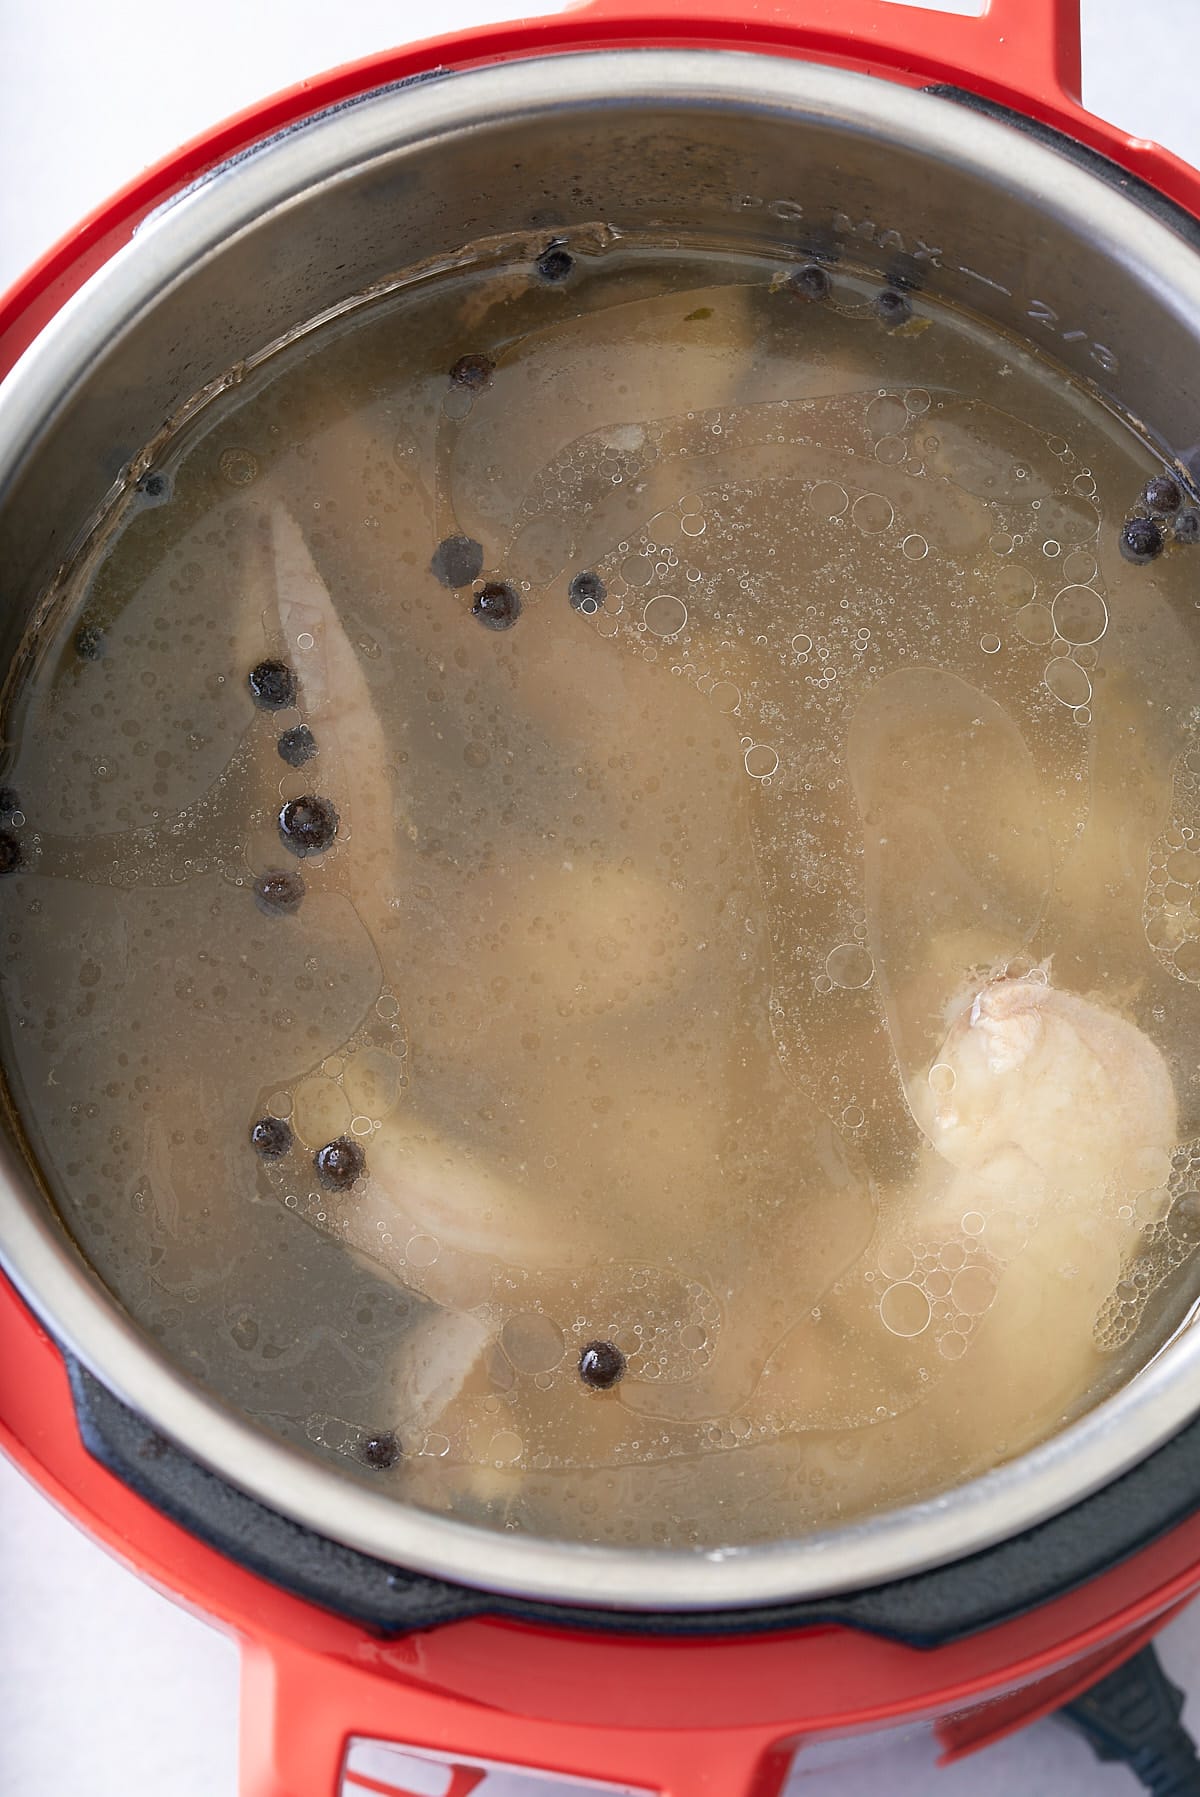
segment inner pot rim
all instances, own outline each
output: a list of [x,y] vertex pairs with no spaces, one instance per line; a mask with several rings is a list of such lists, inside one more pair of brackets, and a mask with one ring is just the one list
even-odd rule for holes
[[[1181,1339],[1131,1383],[1076,1423],[1021,1458],[932,1499],[788,1542],[707,1549],[618,1549],[493,1532],[399,1504],[268,1436],[171,1366],[112,1300],[51,1218],[16,1147],[3,1143],[0,1265],[52,1331],[110,1390],[218,1475],[298,1523],[380,1559],[482,1589],[570,1604],[628,1610],[714,1610],[828,1595],[913,1574],[984,1549],[1070,1507],[1144,1458],[1200,1411],[1200,1331]],[[867,138],[883,152],[899,143],[1019,194],[1047,220],[1079,225],[1180,318],[1200,318],[1200,259],[1186,242],[1126,196],[1044,144],[941,98],[847,71],[743,52],[635,50],[560,55],[475,70],[401,90],[386,88],[290,130],[219,169],[143,224],[133,242],[88,282],[30,347],[0,394],[0,492],[45,432],[91,360],[220,246],[305,191],[382,156],[508,123],[516,116],[548,125],[567,109],[730,111],[817,125]]]

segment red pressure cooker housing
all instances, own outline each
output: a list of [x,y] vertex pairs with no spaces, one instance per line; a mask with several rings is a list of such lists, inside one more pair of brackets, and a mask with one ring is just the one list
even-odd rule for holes
[[[613,1618],[609,1631],[557,1619],[483,1613],[390,1635],[305,1600],[196,1536],[88,1452],[63,1354],[2,1275],[0,1279],[0,1446],[61,1510],[160,1591],[234,1634],[242,1649],[241,1797],[359,1797],[408,1791],[399,1761],[348,1750],[352,1742],[403,1743],[431,1773],[419,1787],[458,1797],[489,1788],[488,1766],[550,1775],[547,1792],[576,1781],[670,1797],[775,1797],[815,1743],[909,1723],[933,1725],[950,1761],[1063,1706],[1132,1657],[1200,1587],[1200,1509],[1190,1510],[1152,1541],[1072,1588],[1017,1613],[998,1603],[1000,1621],[925,1639],[824,1620],[743,1633],[735,1616],[704,1634],[664,1635],[636,1617]],[[984,17],[953,16],[881,0],[598,0],[561,15],[490,26],[385,52],[306,81],[221,124],[140,176],[57,244],[0,302],[0,375],[4,375],[68,298],[125,243],[148,214],[228,158],[332,106],[412,76],[596,49],[683,47],[756,52],[843,66],[903,86],[950,88],[1073,140],[1200,221],[1200,173],[1152,142],[1129,136],[1082,108],[1078,0],[991,0]]]

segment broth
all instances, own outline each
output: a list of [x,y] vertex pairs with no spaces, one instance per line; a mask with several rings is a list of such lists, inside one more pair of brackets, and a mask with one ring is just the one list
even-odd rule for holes
[[178,1364],[241,1411],[403,1500],[502,1527],[596,1542],[708,1545],[778,1538],[945,1489],[1041,1441],[1144,1366],[1192,1300],[1200,1186],[1200,711],[1195,588],[1200,512],[1131,429],[1028,349],[929,299],[843,268],[635,242],[598,227],[557,246],[485,245],[283,348],[165,439],[49,600],[9,700],[0,886],[8,1084],[29,1143],[69,1232],[117,1298]]

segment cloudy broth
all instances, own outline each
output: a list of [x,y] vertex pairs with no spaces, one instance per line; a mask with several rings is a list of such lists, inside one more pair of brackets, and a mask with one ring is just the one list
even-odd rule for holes
[[951,1486],[1038,1442],[1138,1370],[1188,1308],[1200,1221],[1200,728],[1196,601],[1200,514],[1133,432],[1028,350],[928,298],[834,267],[639,243],[596,228],[557,246],[488,246],[300,339],[199,411],[146,466],[48,603],[9,701],[0,846],[6,1069],[15,1108],[65,1225],[111,1290],[178,1365],[260,1423],[403,1500],[493,1525],[590,1541],[708,1545],[786,1536]]

